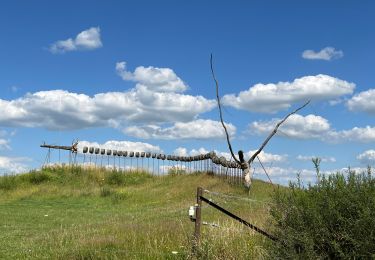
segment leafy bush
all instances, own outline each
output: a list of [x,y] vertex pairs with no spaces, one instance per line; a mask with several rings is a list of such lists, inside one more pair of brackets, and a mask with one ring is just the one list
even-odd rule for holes
[[39,172],[33,172],[29,173],[27,177],[28,177],[29,182],[33,184],[39,184],[43,182],[49,181],[51,179],[51,175],[47,172],[41,171]]
[[10,190],[15,188],[17,185],[17,183],[16,176],[10,175],[5,175],[0,177],[0,189],[6,190]]
[[286,259],[304,258],[308,259],[327,258],[333,259],[352,258],[375,258],[375,180],[371,175],[371,169],[366,173],[358,174],[349,170],[347,177],[339,173],[328,176],[320,176],[318,167],[316,167],[319,179],[318,185],[303,187],[300,182],[290,184],[290,190],[276,190],[274,197],[274,204],[270,211],[274,228],[273,233],[279,238],[278,242],[271,244],[272,257]]
[[106,178],[106,182],[111,185],[124,185],[126,181],[126,177],[124,172],[114,170],[110,172]]

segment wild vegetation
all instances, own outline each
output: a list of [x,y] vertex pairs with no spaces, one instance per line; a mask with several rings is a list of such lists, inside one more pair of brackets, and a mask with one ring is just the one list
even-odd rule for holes
[[219,228],[208,225],[202,227],[202,244],[196,256],[192,255],[192,237],[194,226],[188,216],[188,208],[195,203],[196,187],[201,186],[212,191],[234,195],[235,199],[207,194],[212,200],[264,229],[269,228],[264,217],[268,212],[272,185],[256,180],[250,196],[245,188],[231,185],[219,178],[204,174],[184,174],[174,171],[165,176],[153,176],[145,172],[128,172],[106,171],[102,169],[85,169],[78,167],[54,167],[19,175],[0,177],[0,259],[52,259],[192,259],[197,257],[201,259],[260,259],[269,257],[266,248],[268,240],[206,205],[202,210],[202,221],[218,224]]
[[318,165],[319,161],[315,161],[319,181],[316,185],[303,187],[299,181],[290,185],[290,189],[278,190],[274,195],[274,202],[270,212],[274,222],[274,228],[273,233],[281,239],[276,243],[271,244],[272,257],[286,259],[375,259],[375,180],[372,176],[370,167],[366,173],[356,173],[350,170],[347,176],[338,173],[327,176],[320,176]]
[[[270,259],[363,258],[375,258],[375,183],[370,167],[367,173],[356,173],[351,170],[346,177],[341,174],[320,175],[318,161],[316,167],[319,180],[318,184],[303,186],[300,181],[290,184],[289,188],[271,185],[260,181],[254,181],[251,192],[242,187],[231,185],[217,177],[205,173],[187,174],[172,169],[166,176],[153,176],[145,172],[123,172],[75,167],[53,167],[20,175],[0,177],[0,259],[44,258],[63,259]],[[187,215],[189,206],[194,205],[197,186],[217,193],[206,192],[204,196],[279,238],[276,243],[233,221],[207,205],[203,204],[202,220],[208,224],[203,226],[201,243],[196,255],[192,253],[192,237],[194,226]]]

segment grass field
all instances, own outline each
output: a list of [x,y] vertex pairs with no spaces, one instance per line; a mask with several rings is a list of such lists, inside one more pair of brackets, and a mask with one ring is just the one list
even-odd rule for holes
[[188,219],[188,208],[195,203],[196,187],[201,186],[208,190],[232,195],[240,198],[231,198],[210,194],[206,195],[216,202],[247,220],[267,230],[268,205],[273,186],[260,181],[255,181],[250,194],[241,187],[230,185],[224,180],[204,174],[197,174],[156,177],[145,173],[120,173],[95,169],[67,168],[48,168],[47,169],[22,175],[0,177],[0,259],[186,259],[190,258],[211,259],[258,259],[267,258],[266,244],[270,241],[235,222],[205,204],[201,212],[203,221],[219,224],[219,227],[203,226],[202,233],[202,242],[197,256],[192,254],[192,236],[195,224]]

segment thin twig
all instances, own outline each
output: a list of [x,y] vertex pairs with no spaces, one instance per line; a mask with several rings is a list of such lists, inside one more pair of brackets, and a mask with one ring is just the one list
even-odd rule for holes
[[259,156],[257,156],[257,158],[260,164],[267,176],[271,184],[273,184],[273,183],[270,177],[263,164],[259,158]]
[[292,115],[296,113],[300,110],[307,106],[310,102],[310,100],[308,100],[305,104],[295,110],[287,115],[276,125],[274,129],[265,140],[258,150],[252,155],[248,162],[249,166],[252,163],[257,156],[263,149],[267,144],[269,141],[276,133],[281,124],[282,124]]
[[223,120],[221,105],[220,101],[219,92],[219,88],[217,79],[216,79],[213,67],[213,56],[211,53],[210,62],[212,75],[216,85],[216,95],[219,111],[221,123],[224,129],[226,135],[227,143],[232,157],[238,164],[242,164],[241,163],[236,157],[233,152],[228,132]]

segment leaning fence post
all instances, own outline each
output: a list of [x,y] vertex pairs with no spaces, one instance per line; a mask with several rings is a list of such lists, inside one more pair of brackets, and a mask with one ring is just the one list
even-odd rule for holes
[[197,200],[195,208],[195,222],[194,241],[194,250],[196,250],[199,245],[200,241],[201,227],[201,210],[202,202],[201,198],[203,194],[203,189],[200,187],[198,187],[197,190]]

